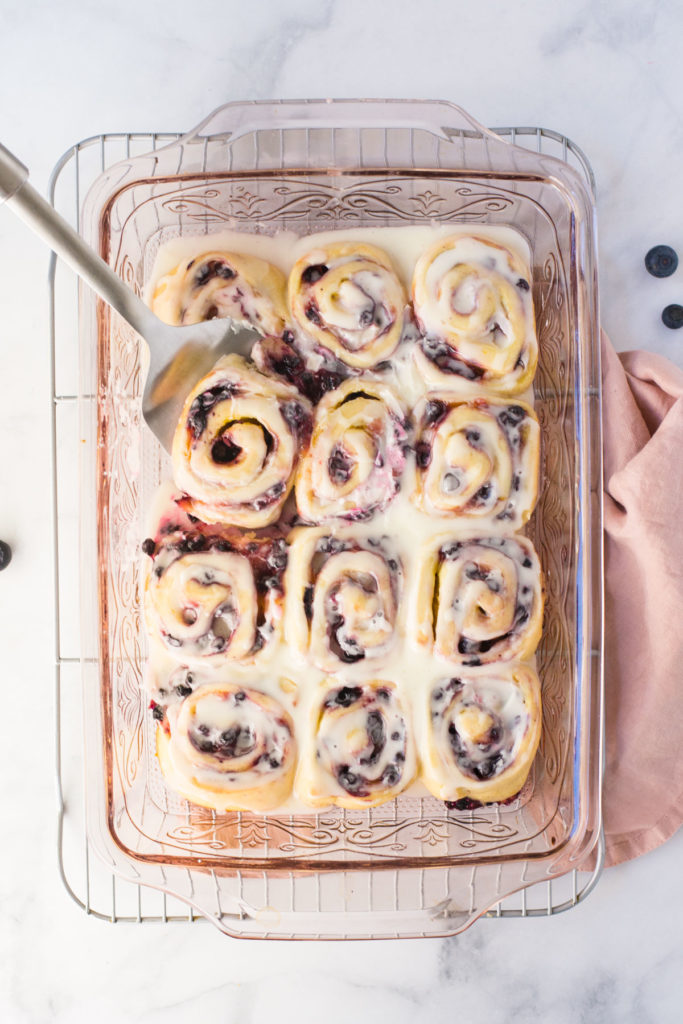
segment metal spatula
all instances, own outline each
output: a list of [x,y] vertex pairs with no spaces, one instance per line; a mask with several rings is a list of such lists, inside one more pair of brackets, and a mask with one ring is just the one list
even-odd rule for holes
[[4,200],[9,207],[142,336],[149,349],[149,364],[143,397],[143,416],[164,447],[170,452],[174,433],[185,399],[196,382],[210,370],[220,356],[231,352],[247,355],[259,334],[255,329],[226,318],[190,326],[172,327],[163,323],[80,237],[77,233],[28,182],[28,169],[0,143],[0,205]]

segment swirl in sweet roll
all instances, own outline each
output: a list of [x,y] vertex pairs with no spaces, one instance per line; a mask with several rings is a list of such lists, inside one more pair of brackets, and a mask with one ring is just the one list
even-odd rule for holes
[[168,785],[191,802],[220,811],[231,810],[265,811],[275,808],[286,800],[291,790],[296,760],[296,747],[292,719],[279,702],[263,692],[228,681],[222,681],[199,687],[181,703],[169,706],[166,720],[157,729],[157,756]]
[[156,546],[152,540],[145,542],[152,560],[145,583],[145,612],[148,635],[159,642],[175,660],[186,665],[222,665],[229,662],[251,662],[267,648],[272,649],[271,639],[279,630],[282,617],[282,593],[281,576],[287,559],[281,538],[250,543],[246,537],[241,550],[226,539],[197,532],[193,535],[167,534]]
[[288,384],[267,377],[238,355],[228,355],[219,360],[213,370],[198,383],[188,396],[174,436],[172,454],[175,483],[187,496],[187,509],[207,523],[226,523],[250,528],[264,527],[276,520],[292,487],[298,452],[308,439],[311,418],[310,403]]
[[416,317],[424,336],[415,352],[418,366],[428,385],[469,395],[485,390],[500,395],[518,394],[529,386],[535,374],[538,352],[529,268],[516,253],[487,239],[468,236],[456,236],[440,240],[420,257],[415,268],[413,282],[413,303]]
[[512,530],[517,529],[528,520],[537,500],[540,432],[538,421],[532,409],[524,404],[491,399],[476,399],[468,403],[457,403],[445,393],[432,393],[422,404],[416,416],[422,428],[415,449],[417,480],[413,500],[424,511],[431,515],[493,520],[505,523]]
[[320,669],[333,672],[357,663],[363,669],[369,663],[377,664],[393,647],[396,640],[397,615],[401,589],[402,575],[399,561],[387,554],[378,540],[356,538],[350,530],[336,531],[333,536],[323,528],[300,528],[294,530],[289,539],[289,557],[285,580],[286,603],[285,620],[285,639],[288,645],[298,651]]
[[387,254],[374,246],[360,243],[341,242],[314,249],[296,262],[290,274],[288,288],[290,309],[298,327],[344,364],[358,370],[369,369],[392,355],[401,338],[407,301],[407,296]]
[[405,464],[404,446],[407,436],[403,408],[393,393],[386,385],[358,378],[348,380],[323,397],[316,409],[310,445],[303,455],[297,472],[295,488],[297,509],[302,518],[308,522],[321,523],[336,519],[363,520],[384,509],[398,492],[400,476]]
[[150,308],[165,322],[172,325],[187,325],[226,317],[252,325],[265,334],[281,334],[287,318],[286,303],[286,279],[279,270],[266,261],[256,257],[225,252],[213,251],[181,263],[169,274],[161,278],[155,287]]
[[487,803],[508,800],[521,790],[527,778],[539,744],[541,729],[541,703],[540,684],[535,672],[527,666],[516,665],[508,667],[501,666],[476,675],[463,674],[456,678],[441,680],[430,688],[428,721],[425,748],[420,751],[423,782],[434,796],[447,802],[472,801]]
[[301,757],[295,784],[296,794],[306,803],[318,807],[334,804],[347,809],[375,806],[393,798],[409,785],[416,773],[416,757],[413,740],[395,686],[383,680],[371,680],[359,685],[344,685],[337,679],[329,678],[324,681],[322,694],[313,704],[310,721],[310,733]]
[[417,588],[415,626],[416,640],[447,660],[470,666],[528,658],[533,654],[540,640],[543,614],[543,593],[540,564],[531,542],[523,537],[501,537],[462,539],[443,536],[427,546],[422,556]]

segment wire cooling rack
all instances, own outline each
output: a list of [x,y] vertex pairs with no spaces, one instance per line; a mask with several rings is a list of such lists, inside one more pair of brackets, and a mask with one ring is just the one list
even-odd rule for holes
[[[55,723],[55,764],[57,795],[57,847],[59,871],[68,894],[88,915],[114,923],[189,922],[204,920],[192,907],[155,889],[117,877],[94,853],[86,836],[81,663],[88,658],[82,647],[79,627],[78,524],[79,401],[94,401],[96,396],[78,395],[78,279],[52,255],[49,270],[49,302],[52,397],[52,471],[55,625],[54,719]],[[102,134],[85,139],[68,150],[57,163],[49,181],[49,200],[78,229],[83,198],[97,176],[119,160],[148,152],[179,139],[180,132]],[[532,886],[498,903],[486,916],[504,918],[554,915],[577,905],[593,890],[600,874],[604,853],[601,839],[592,871],[574,870],[562,877]],[[563,134],[536,127],[505,127],[492,129],[515,144],[561,159],[577,169],[595,192],[593,171],[582,150]]]

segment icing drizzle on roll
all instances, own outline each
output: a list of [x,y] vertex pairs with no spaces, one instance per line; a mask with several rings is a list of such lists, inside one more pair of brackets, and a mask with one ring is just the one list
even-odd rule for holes
[[421,428],[415,449],[418,482],[412,500],[427,513],[438,516],[459,516],[470,519],[504,522],[511,529],[517,529],[527,521],[535,505],[537,497],[540,431],[537,418],[530,407],[521,402],[511,403],[493,399],[476,399],[468,403],[459,403],[445,393],[431,393],[416,412]]
[[415,353],[418,368],[429,384],[467,395],[480,392],[484,386],[491,392],[502,395],[519,394],[529,385],[535,373],[538,353],[529,269],[517,254],[486,239],[473,236],[454,236],[439,241],[419,258],[415,267],[412,292],[415,316],[424,335]]
[[350,808],[374,806],[392,798],[404,789],[413,779],[417,767],[413,739],[410,734],[401,704],[393,684],[382,680],[371,680],[359,685],[347,685],[331,678],[323,681],[321,694],[315,702],[311,715],[311,731],[307,751],[302,754],[295,785],[300,798],[313,806],[335,805]]
[[159,280],[152,296],[151,306],[156,315],[171,325],[195,324],[204,321],[227,317],[252,325],[265,334],[280,334],[284,328],[287,317],[285,297],[286,282],[283,273],[268,262],[257,257],[226,252],[213,251],[181,263],[170,273]]
[[539,561],[531,542],[524,537],[500,537],[461,539],[442,536],[436,543],[431,542],[424,552],[420,569],[416,599],[415,618],[416,639],[445,660],[472,666],[516,659],[523,660],[533,654],[540,639],[543,613],[543,594]]
[[404,447],[407,437],[403,408],[389,387],[375,381],[354,378],[346,381],[323,397],[316,409],[310,445],[301,460],[296,479],[296,503],[301,518],[312,523],[322,523],[337,519],[361,521],[384,509],[396,494],[405,461]]
[[483,803],[508,799],[519,792],[527,777],[539,743],[541,727],[540,684],[534,671],[528,666],[499,667],[479,675],[463,674],[455,678],[440,680],[429,691],[427,755],[423,757],[423,778],[433,795],[448,802],[469,799]]
[[148,633],[153,640],[160,642],[171,657],[185,665],[222,665],[228,662],[249,662],[270,652],[279,631],[282,614],[282,575],[287,559],[284,538],[264,537],[257,541],[233,531],[233,544],[226,537],[198,530],[189,534],[180,529],[170,529],[148,550],[152,561],[148,569],[145,587],[145,613]]
[[369,369],[391,356],[401,340],[407,297],[387,254],[377,247],[365,244],[342,242],[315,249],[299,259],[292,269],[289,280],[289,305],[298,328],[344,364],[358,370]]
[[207,523],[221,522],[252,528],[265,526],[275,521],[292,487],[298,451],[310,434],[310,403],[292,386],[264,375],[238,355],[229,355],[219,360],[213,370],[196,385],[188,396],[174,437],[172,454],[175,483],[187,494],[187,509]]
[[285,581],[286,601],[285,640],[321,670],[336,671],[356,664],[367,673],[369,663],[376,665],[391,651],[396,640],[398,606],[401,594],[402,572],[399,560],[386,552],[378,538],[359,539],[348,530],[331,534],[323,528],[297,528],[288,539],[290,551]]
[[201,687],[179,704],[168,708],[168,729],[157,728],[157,751],[164,774],[172,787],[192,802],[219,810],[266,810],[275,807],[286,799],[291,789],[296,753],[292,720],[280,703],[265,693],[228,681],[221,680]]

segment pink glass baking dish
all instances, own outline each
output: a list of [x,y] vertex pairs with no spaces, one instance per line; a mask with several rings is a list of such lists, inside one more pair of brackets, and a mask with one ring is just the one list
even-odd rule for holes
[[82,577],[88,834],[93,845],[115,873],[183,898],[228,934],[255,937],[376,937],[454,934],[511,892],[570,871],[590,857],[600,834],[602,585],[600,391],[594,206],[584,179],[564,161],[513,146],[477,124],[457,106],[439,102],[313,101],[226,104],[196,129],[165,148],[117,164],[97,179],[84,204],[81,231],[131,287],[141,295],[160,246],[181,235],[206,235],[228,228],[251,233],[415,224],[502,224],[514,226],[530,242],[540,354],[535,390],[543,437],[541,500],[528,528],[545,570],[547,609],[538,666],[543,686],[544,726],[541,746],[529,782],[513,804],[452,812],[433,798],[404,797],[369,811],[326,810],[305,815],[216,814],[190,805],[167,790],[154,757],[154,725],[140,684],[147,650],[141,618],[140,544],[150,500],[160,480],[169,476],[170,461],[140,417],[144,347],[133,330],[85,290],[81,301]]

